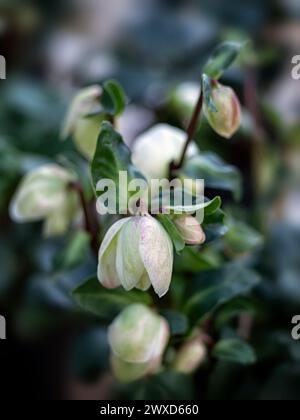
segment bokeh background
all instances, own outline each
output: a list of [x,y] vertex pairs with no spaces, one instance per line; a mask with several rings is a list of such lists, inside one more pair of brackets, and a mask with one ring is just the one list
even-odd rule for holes
[[258,365],[249,369],[233,369],[212,380],[209,389],[202,390],[200,377],[198,398],[300,399],[300,343],[290,340],[291,317],[300,313],[300,118],[300,82],[291,78],[291,57],[300,53],[300,6],[298,0],[84,0],[0,0],[0,53],[7,59],[7,80],[0,82],[0,313],[7,317],[8,339],[3,346],[5,353],[0,362],[8,373],[3,377],[12,382],[12,388],[1,376],[1,381],[13,394],[34,399],[100,399],[111,398],[118,394],[111,390],[112,378],[107,371],[108,353],[103,331],[99,325],[89,329],[68,292],[94,271],[95,263],[88,251],[74,268],[71,262],[61,269],[62,252],[66,239],[41,239],[40,224],[15,225],[8,216],[8,204],[19,180],[26,171],[44,162],[61,159],[63,155],[71,157],[76,153],[72,142],[59,141],[60,125],[68,103],[79,87],[116,77],[124,87],[131,103],[121,123],[128,141],[155,122],[163,121],[182,126],[182,120],[168,104],[169,93],[180,83],[199,80],[201,68],[214,46],[224,39],[253,39],[251,58],[246,67],[236,66],[226,73],[224,80],[234,87],[247,111],[242,131],[230,142],[221,141],[210,132],[202,142],[202,148],[217,151],[224,159],[240,168],[244,178],[244,196],[237,210],[265,236],[265,245],[256,256],[255,265],[264,279],[256,295],[262,312],[255,335],[263,355]]

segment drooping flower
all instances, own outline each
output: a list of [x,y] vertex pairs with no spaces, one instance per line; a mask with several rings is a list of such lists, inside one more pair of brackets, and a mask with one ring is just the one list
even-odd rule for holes
[[214,86],[212,88],[212,98],[215,105],[217,109],[217,113],[212,111],[204,104],[204,113],[209,123],[214,130],[220,135],[225,138],[231,138],[236,132],[239,128],[241,123],[241,107],[238,99],[233,89],[229,87],[224,86],[217,82],[214,82]]
[[10,215],[13,220],[17,222],[30,222],[34,221],[45,220],[44,229],[45,236],[50,236],[64,234],[68,227],[70,222],[79,209],[78,197],[75,191],[71,190],[68,186],[71,182],[75,181],[76,177],[73,173],[56,164],[48,164],[31,171],[22,180],[10,204]]
[[102,94],[102,89],[100,85],[95,85],[82,89],[75,97],[70,106],[64,122],[61,134],[62,139],[66,139],[68,136],[72,135],[76,146],[80,153],[89,160],[92,159],[96,148],[97,140],[100,130],[101,123],[103,120],[103,114],[97,114],[93,115],[94,112],[100,109],[99,100]]
[[[186,133],[179,129],[166,124],[158,124],[135,139],[132,149],[132,161],[138,168],[149,180],[154,179],[160,179],[168,177],[169,166],[171,162],[179,159],[186,140]],[[195,144],[191,143],[187,151],[187,158],[197,154],[197,148]]]
[[128,291],[134,288],[142,290],[147,290],[152,285],[159,297],[164,296],[167,292],[171,282],[173,262],[173,246],[171,240],[166,232],[159,222],[150,215],[144,216],[136,216],[122,219],[115,223],[108,231],[101,245],[99,252],[98,277],[103,286],[107,288],[115,288],[122,286]]
[[207,350],[205,345],[202,340],[200,335],[191,339],[184,344],[178,351],[174,361],[173,366],[174,370],[178,371],[178,372],[186,374],[190,374],[196,371],[205,359],[207,354]]
[[173,220],[178,230],[186,244],[191,245],[199,245],[204,243],[206,239],[205,234],[200,224],[195,217],[187,214],[183,215],[175,216]]
[[154,373],[158,370],[161,364],[162,357],[170,336],[169,327],[165,319],[146,306],[141,304],[134,304],[129,306],[123,311],[119,315],[110,326],[108,332],[108,339],[112,351],[111,364],[116,377],[121,381],[127,382],[135,380],[140,378],[147,374]]

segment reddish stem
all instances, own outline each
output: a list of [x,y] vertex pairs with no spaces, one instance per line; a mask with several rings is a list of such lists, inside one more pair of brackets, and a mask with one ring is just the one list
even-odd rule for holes
[[82,187],[80,183],[77,181],[71,183],[70,186],[72,188],[77,192],[83,212],[84,217],[85,229],[90,235],[91,239],[91,247],[95,255],[98,256],[99,246],[99,234],[100,228],[95,209],[95,205],[94,201],[88,203],[85,198],[84,192]]
[[201,91],[196,105],[190,121],[189,125],[187,129],[187,138],[180,158],[178,162],[179,163],[173,162],[171,163],[170,168],[170,174],[171,174],[173,170],[177,170],[181,168],[183,165],[188,147],[194,136],[197,128],[197,125],[200,114],[202,110],[203,104],[203,92],[201,87]]

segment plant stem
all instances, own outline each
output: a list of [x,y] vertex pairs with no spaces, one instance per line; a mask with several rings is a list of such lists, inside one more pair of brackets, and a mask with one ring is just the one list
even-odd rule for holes
[[85,229],[90,235],[91,239],[91,247],[95,255],[98,256],[99,246],[99,234],[100,228],[99,224],[95,210],[95,203],[93,202],[88,203],[85,198],[84,192],[82,187],[80,183],[78,181],[70,183],[70,187],[73,188],[77,192],[83,212],[84,217]]
[[187,129],[187,138],[180,158],[178,162],[179,163],[177,163],[173,161],[170,166],[170,174],[171,174],[173,170],[177,170],[181,168],[183,165],[188,147],[194,136],[197,128],[197,124],[203,105],[203,92],[201,87],[201,91],[196,105],[191,118],[189,125]]

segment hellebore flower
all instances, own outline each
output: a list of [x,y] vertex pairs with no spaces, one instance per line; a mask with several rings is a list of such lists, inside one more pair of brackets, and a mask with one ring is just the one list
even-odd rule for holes
[[150,215],[144,216],[136,216],[122,219],[115,223],[108,231],[101,245],[99,252],[98,278],[104,287],[109,288],[116,288],[122,285],[127,292],[135,287],[141,290],[147,290],[152,285],[159,297],[164,296],[167,292],[171,283],[173,260],[173,246],[171,240],[166,232],[159,222]]
[[224,86],[217,82],[215,84],[212,88],[212,98],[217,109],[217,112],[213,112],[207,108],[207,107],[204,103],[204,113],[208,121],[211,126],[218,134],[227,139],[232,137],[236,132],[239,128],[241,123],[241,109],[239,101],[234,91],[230,87]]
[[[179,129],[166,124],[159,124],[136,138],[132,148],[132,161],[138,168],[149,180],[166,178],[168,176],[169,166],[171,162],[179,159],[186,140],[186,133]],[[197,148],[195,144],[191,143],[187,151],[187,158],[197,154]]]
[[68,136],[72,135],[77,148],[82,155],[89,160],[92,159],[95,151],[98,137],[100,130],[101,123],[103,120],[103,115],[89,115],[100,110],[99,98],[101,97],[102,91],[101,86],[95,85],[83,89],[76,95],[71,104],[64,122],[61,134],[62,139],[66,139]]
[[70,221],[79,210],[78,198],[76,192],[69,189],[68,184],[76,179],[74,174],[55,164],[48,164],[31,171],[22,180],[14,196],[10,205],[10,215],[13,220],[17,222],[31,222],[45,219],[44,232],[46,236],[57,235],[64,234],[68,227]]
[[192,339],[186,342],[179,350],[175,358],[173,365],[174,370],[184,374],[190,374],[196,371],[205,359],[207,354],[207,350],[205,345],[202,341],[200,336]]
[[178,230],[186,244],[191,245],[196,245],[205,243],[206,238],[205,234],[200,224],[194,216],[188,215],[182,215],[178,216],[175,216],[173,220]]
[[117,378],[122,381],[127,382],[137,379],[147,374],[154,373],[159,369],[164,351],[167,345],[170,336],[169,327],[164,318],[158,315],[148,307],[141,304],[134,304],[129,306],[123,311],[119,315],[110,326],[108,332],[108,338],[112,353],[111,361],[112,367]]

